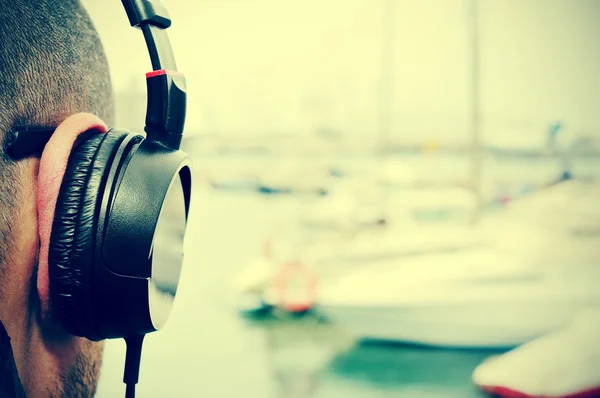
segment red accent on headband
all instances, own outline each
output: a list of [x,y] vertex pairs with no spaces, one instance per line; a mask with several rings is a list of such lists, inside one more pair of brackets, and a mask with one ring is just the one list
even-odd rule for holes
[[184,76],[183,73],[176,71],[161,69],[162,70],[158,70],[146,73],[146,78],[150,78],[153,77],[167,74],[179,76]]

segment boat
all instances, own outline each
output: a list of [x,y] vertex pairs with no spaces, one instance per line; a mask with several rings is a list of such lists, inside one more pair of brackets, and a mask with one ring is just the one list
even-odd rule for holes
[[399,341],[453,347],[514,347],[565,325],[576,312],[586,307],[600,307],[600,291],[596,288],[600,276],[598,244],[600,240],[600,211],[595,204],[599,189],[597,184],[568,181],[514,203],[504,212],[494,215],[473,230],[482,238],[479,247],[467,248],[450,253],[434,253],[413,257],[401,257],[388,261],[386,265],[375,263],[348,273],[331,285],[319,289],[318,309],[334,322],[363,338]]
[[259,175],[256,188],[257,192],[267,195],[284,194],[306,194],[325,195],[328,193],[327,188],[327,183],[330,176],[328,168],[317,165],[313,167],[308,167],[298,160],[292,160],[285,161],[283,162],[277,161],[274,165]]
[[414,221],[423,223],[428,222],[464,222],[472,217],[475,210],[476,202],[475,197],[471,191],[460,187],[429,187],[425,188],[417,188],[398,192],[390,199],[390,203],[397,208],[396,211],[401,211],[405,209],[406,211]]
[[233,191],[250,191],[255,190],[258,184],[257,177],[251,174],[224,174],[222,173],[218,175],[212,174],[208,177],[208,181],[211,187],[216,190]]
[[596,248],[600,240],[600,209],[597,205],[597,199],[600,194],[600,183],[575,180],[569,180],[534,192],[519,200],[513,201],[503,211],[490,215],[484,219],[479,228],[488,245],[503,252],[508,252],[527,257],[532,261],[544,264],[587,264],[592,265],[600,261],[600,253]]
[[380,200],[382,193],[375,183],[365,179],[356,177],[335,181],[326,188],[329,195],[305,202],[301,208],[298,220],[301,226],[317,229],[344,230],[356,228],[368,228],[382,223],[386,216],[382,208]]
[[599,267],[534,267],[528,260],[485,248],[460,251],[450,254],[435,254],[392,261],[387,266],[374,264],[369,267],[358,270],[329,287],[319,290],[317,310],[334,323],[361,338],[460,348],[503,348],[517,346],[566,324],[578,310],[592,305],[600,310],[600,293],[597,288],[600,272]]
[[573,398],[598,397],[600,393],[600,347],[598,343],[598,332],[600,328],[600,312],[587,309],[577,314],[569,325],[533,340],[506,353],[488,358],[475,369],[472,376],[473,383],[484,391],[502,398],[524,397]]

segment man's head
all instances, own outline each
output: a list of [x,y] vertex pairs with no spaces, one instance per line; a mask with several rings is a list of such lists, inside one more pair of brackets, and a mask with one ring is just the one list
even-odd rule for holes
[[[91,395],[95,389],[101,357],[102,345],[68,336],[56,323],[49,308],[47,289],[47,270],[37,264],[45,262],[43,247],[47,246],[52,220],[54,204],[50,201],[56,197],[69,149],[76,135],[91,128],[105,130],[105,125],[113,122],[112,92],[108,67],[101,43],[89,17],[78,0],[0,0],[0,319],[10,337],[20,378],[30,397],[74,397]],[[61,125],[45,150],[42,162],[38,159],[15,161],[8,158],[4,151],[4,144],[8,134],[15,129],[33,127],[53,127]]]

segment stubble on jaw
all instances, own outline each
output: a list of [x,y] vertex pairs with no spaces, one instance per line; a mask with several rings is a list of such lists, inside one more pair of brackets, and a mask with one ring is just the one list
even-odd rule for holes
[[48,390],[48,398],[91,398],[95,396],[100,375],[104,346],[104,342],[93,342],[86,339],[82,339],[80,349],[72,366],[66,371],[58,376],[58,379],[53,391]]

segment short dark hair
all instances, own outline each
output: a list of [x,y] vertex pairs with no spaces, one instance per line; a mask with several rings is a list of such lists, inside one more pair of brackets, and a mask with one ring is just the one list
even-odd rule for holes
[[[72,113],[89,112],[97,115],[108,124],[112,124],[114,116],[113,97],[109,68],[99,36],[86,10],[78,0],[0,0],[0,267],[9,260],[18,205],[21,194],[20,182],[26,161],[17,162],[9,159],[4,150],[6,137],[13,129],[28,127],[54,127]],[[0,279],[3,274],[0,268]]]

